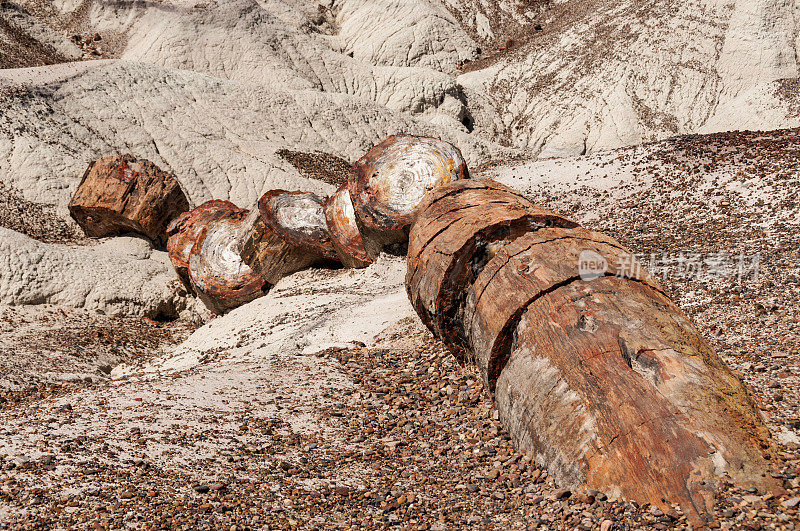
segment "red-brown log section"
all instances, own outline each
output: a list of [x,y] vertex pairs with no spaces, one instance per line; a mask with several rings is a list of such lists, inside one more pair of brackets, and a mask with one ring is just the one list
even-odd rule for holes
[[171,261],[180,278],[187,286],[191,286],[188,271],[190,254],[202,231],[209,223],[238,211],[236,205],[228,201],[220,200],[212,200],[204,203],[191,210],[180,215],[169,224],[166,231],[168,237],[167,250]]
[[[519,317],[532,300],[556,286],[571,282],[582,277],[578,266],[580,259],[592,258],[604,264],[602,275],[623,274],[663,291],[660,285],[638,262],[633,255],[610,237],[580,227],[570,228],[544,228],[524,234],[500,248],[464,292],[466,301],[455,321],[456,329],[464,340],[463,346],[475,361],[486,379],[486,383],[491,391],[504,362],[503,355],[507,353]],[[591,276],[592,272],[587,268],[582,275]]]
[[233,206],[226,215],[218,217],[203,226],[189,255],[188,268],[191,283],[199,297],[213,312],[221,314],[263,295],[270,286],[243,261],[238,251],[239,242],[237,237],[248,211]]
[[250,215],[240,230],[240,252],[243,261],[272,285],[285,276],[314,264],[330,261],[338,261],[338,257],[329,236],[321,199],[313,193],[296,191],[272,190],[261,197],[258,203],[258,212]]
[[476,276],[496,251],[506,243],[536,228],[554,226],[576,226],[572,222],[556,214],[536,206],[518,193],[496,182],[484,179],[457,181],[430,192],[420,205],[420,212],[425,212],[414,225],[409,242],[406,284],[410,300],[423,321],[451,350],[460,359],[464,358],[465,344],[459,337],[459,329],[452,321],[465,301],[466,287],[472,284]]
[[453,181],[470,178],[462,153],[450,143],[434,138],[406,135],[393,135],[376,145],[354,164],[348,181],[351,197],[362,234],[385,245],[406,241],[408,229],[415,217],[419,204],[427,193],[439,186]]
[[327,199],[324,205],[325,217],[331,241],[342,264],[350,268],[359,268],[368,266],[380,252],[380,246],[371,240],[362,238],[356,218],[347,183],[344,183],[338,190]]
[[[519,449],[533,453],[560,484],[575,488],[583,486],[668,509],[670,502],[679,502],[692,523],[699,524],[710,511],[719,478],[727,472],[736,482],[778,492],[781,485],[767,474],[772,444],[769,432],[741,382],[707,344],[684,313],[665,296],[661,287],[618,242],[604,235],[575,226],[522,200],[509,208],[510,198],[497,196],[511,193],[491,181],[473,180],[469,189],[463,182],[444,186],[426,200],[410,233],[407,286],[411,300],[424,322],[449,345],[476,362],[495,399],[503,422]],[[550,220],[550,227],[531,223],[526,230],[512,230],[482,246],[470,244],[469,230],[476,234],[496,225],[485,218],[496,215],[499,224],[522,217],[514,209],[528,209],[537,220]]]
[[70,214],[89,237],[103,237],[127,233],[136,233],[146,236],[158,246],[163,246],[167,240],[166,227],[175,218],[189,209],[189,203],[174,176],[161,170],[152,162],[138,159],[128,154],[101,158],[89,165],[69,205]]

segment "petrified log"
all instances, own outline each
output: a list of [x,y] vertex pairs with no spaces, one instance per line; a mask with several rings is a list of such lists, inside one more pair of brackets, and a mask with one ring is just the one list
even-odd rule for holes
[[373,262],[374,257],[380,253],[380,246],[371,239],[364,240],[359,229],[350,195],[348,184],[344,183],[338,190],[327,199],[324,205],[324,213],[331,241],[341,262],[347,267],[354,268],[366,267]]
[[190,254],[202,231],[209,223],[238,211],[238,207],[229,201],[219,200],[212,200],[204,203],[191,210],[180,215],[169,224],[166,231],[168,237],[167,250],[171,261],[179,277],[187,286],[192,287],[188,271]]
[[69,205],[70,214],[89,237],[103,237],[130,232],[145,235],[160,247],[167,241],[166,228],[170,221],[189,209],[189,203],[174,176],[161,170],[153,163],[147,160],[141,160],[127,154],[101,158],[89,165]]
[[[461,338],[466,338],[462,345],[477,364],[489,389],[493,389],[520,317],[531,301],[548,291],[582,278],[578,264],[584,256],[603,264],[602,275],[621,275],[647,284],[659,291],[663,291],[659,283],[618,242],[603,234],[576,227],[572,228],[544,228],[522,235],[497,250],[496,255],[475,277],[474,281],[463,291],[465,301],[453,323]],[[583,277],[592,277],[592,271],[585,269]]]
[[440,185],[469,177],[466,164],[460,151],[450,143],[434,138],[405,135],[393,135],[376,145],[354,164],[348,183],[357,219],[361,225],[361,232],[365,237],[386,245],[405,241],[419,205],[425,195]]
[[234,207],[226,215],[212,220],[203,226],[189,255],[188,270],[191,283],[198,295],[208,308],[219,314],[259,297],[269,288],[269,284],[242,261],[238,248],[237,236],[248,211]]
[[296,191],[272,190],[261,197],[258,203],[258,212],[253,212],[243,224],[239,234],[241,256],[244,262],[272,285],[285,276],[314,264],[330,261],[337,261],[337,255],[329,236],[321,199],[313,193]]
[[[502,421],[518,448],[533,453],[560,484],[574,488],[583,486],[668,509],[670,502],[679,502],[692,523],[697,524],[710,512],[719,478],[726,474],[742,485],[781,491],[779,483],[767,474],[772,446],[768,430],[745,388],[699,334],[685,314],[665,296],[661,287],[618,242],[519,200],[511,207],[513,193],[490,181],[476,180],[442,187],[426,200],[410,233],[407,286],[413,305],[430,328],[460,355],[475,361],[495,399]],[[537,222],[525,225],[517,209],[528,210]],[[512,227],[500,234],[493,229],[507,223]],[[485,218],[497,215],[497,225]]]
[[486,264],[503,245],[532,230],[549,226],[572,227],[574,223],[556,214],[536,206],[518,193],[494,181],[483,179],[457,181],[430,192],[420,205],[420,212],[425,212],[414,225],[409,242],[406,286],[412,304],[428,328],[443,341],[459,359],[463,359],[466,344],[460,339],[461,329],[453,323],[466,299],[465,287],[471,284]]

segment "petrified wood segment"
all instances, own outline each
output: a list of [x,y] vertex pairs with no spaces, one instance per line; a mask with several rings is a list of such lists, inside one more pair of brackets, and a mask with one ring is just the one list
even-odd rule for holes
[[99,159],[89,165],[69,205],[70,214],[89,237],[103,237],[132,232],[146,236],[161,247],[167,242],[166,228],[170,221],[189,209],[189,203],[174,176],[160,169],[150,161],[137,159],[131,155],[118,155]]
[[221,200],[212,200],[204,203],[191,210],[180,215],[169,224],[166,231],[168,237],[167,248],[171,262],[182,281],[188,285],[191,285],[188,272],[190,254],[202,231],[209,223],[238,211],[239,209],[232,202]]
[[616,277],[604,277],[589,281],[577,280],[539,297],[527,308],[518,324],[508,363],[499,375],[495,396],[501,419],[519,448],[532,452],[562,484],[589,487],[666,509],[676,501],[696,525],[712,508],[717,479],[725,472],[740,484],[780,491],[779,483],[767,475],[768,461],[761,455],[770,445],[769,433],[741,383],[711,349],[684,315],[666,296],[641,282]]
[[425,195],[438,186],[469,177],[466,164],[460,151],[450,143],[433,138],[405,135],[393,135],[376,145],[354,164],[349,180],[349,187],[357,218],[363,225],[362,232],[387,245],[405,240],[408,228],[413,221],[419,205]]
[[766,473],[772,446],[767,429],[742,385],[658,284],[618,242],[534,206],[511,191],[489,180],[475,180],[447,185],[427,197],[410,234],[407,282],[408,297],[425,323],[458,354],[476,362],[489,389],[494,391],[498,409],[518,448],[532,452],[562,486],[583,486],[668,509],[670,502],[679,502],[695,526],[708,513],[719,478],[726,473],[740,484],[780,491],[780,485]]
[[347,183],[345,183],[333,194],[327,199],[324,205],[324,212],[330,238],[340,260],[346,267],[359,268],[368,266],[380,252],[380,245],[373,241],[362,237],[356,218]]
[[571,227],[576,224],[556,214],[536,206],[516,192],[494,181],[479,179],[459,181],[439,188],[429,194],[421,205],[419,217],[410,234],[406,286],[412,304],[424,322],[459,358],[463,357],[465,346],[453,321],[465,299],[466,291],[482,268],[498,250],[520,236],[536,229],[551,226]]
[[218,315],[261,296],[270,286],[246,264],[242,260],[238,250],[237,236],[248,211],[236,208],[225,216],[209,222],[202,229],[190,253],[188,270],[191,282],[201,300]]
[[[544,228],[524,235],[500,249],[477,276],[472,284],[465,287],[465,301],[460,312],[450,324],[464,340],[463,346],[475,361],[491,391],[502,367],[519,317],[532,300],[557,287],[584,277],[614,275],[629,277],[648,284],[662,292],[660,285],[638,262],[632,254],[611,238],[600,233],[578,227],[574,228]],[[590,258],[603,263],[602,271],[581,271],[580,260]]]
[[316,263],[337,260],[337,255],[329,236],[321,199],[313,193],[293,191],[273,190],[263,195],[258,202],[258,212],[250,214],[240,230],[240,252],[243,260],[269,283],[274,284],[285,276]]

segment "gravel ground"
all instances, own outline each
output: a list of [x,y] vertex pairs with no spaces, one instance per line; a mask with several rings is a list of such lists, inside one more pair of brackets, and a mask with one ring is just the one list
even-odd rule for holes
[[[592,492],[571,493],[555,486],[545,472],[513,449],[474,371],[462,368],[414,322],[393,329],[376,348],[333,349],[270,368],[291,373],[288,386],[270,378],[264,367],[250,382],[225,380],[235,371],[214,372],[210,366],[143,382],[129,381],[75,391],[40,400],[34,398],[4,410],[0,437],[25,438],[29,454],[0,460],[0,523],[9,528],[47,528],[51,527],[220,529],[397,527],[407,529],[510,528],[591,529],[612,525],[615,529],[687,527],[678,508],[667,514]],[[791,529],[798,518],[795,481],[787,480],[789,496],[743,491],[727,486],[712,526]],[[313,398],[315,428],[295,424],[293,417],[308,409],[309,399],[299,399],[292,387],[307,388],[317,376],[318,365],[335,367],[355,383],[349,389],[332,386]],[[798,471],[798,455],[785,451],[785,471]],[[192,396],[200,387],[207,395]],[[296,368],[306,364],[311,374]]]
[[54,243],[80,242],[85,240],[76,225],[69,223],[55,214],[51,207],[27,201],[16,191],[0,181],[0,227],[11,229],[43,242]]
[[351,164],[345,160],[332,154],[321,152],[308,153],[281,149],[275,153],[294,166],[304,177],[317,179],[332,185],[338,186],[346,182],[351,168]]
[[12,404],[29,395],[38,396],[56,382],[91,383],[107,379],[113,367],[122,362],[133,363],[140,357],[149,358],[184,340],[195,326],[183,321],[161,323],[144,318],[107,316],[87,311],[47,305],[43,306],[0,306],[0,409],[6,404]]

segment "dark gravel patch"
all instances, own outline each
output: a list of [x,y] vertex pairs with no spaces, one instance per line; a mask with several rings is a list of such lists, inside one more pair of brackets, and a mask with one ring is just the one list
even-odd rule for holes
[[37,240],[48,243],[60,243],[77,242],[85,239],[78,229],[56,215],[51,207],[26,200],[15,190],[0,181],[0,226],[19,232]]
[[345,160],[339,157],[328,153],[320,152],[307,153],[282,149],[276,152],[278,156],[290,163],[299,171],[301,175],[308,178],[320,180],[333,185],[338,186],[346,182],[351,168],[351,164]]

